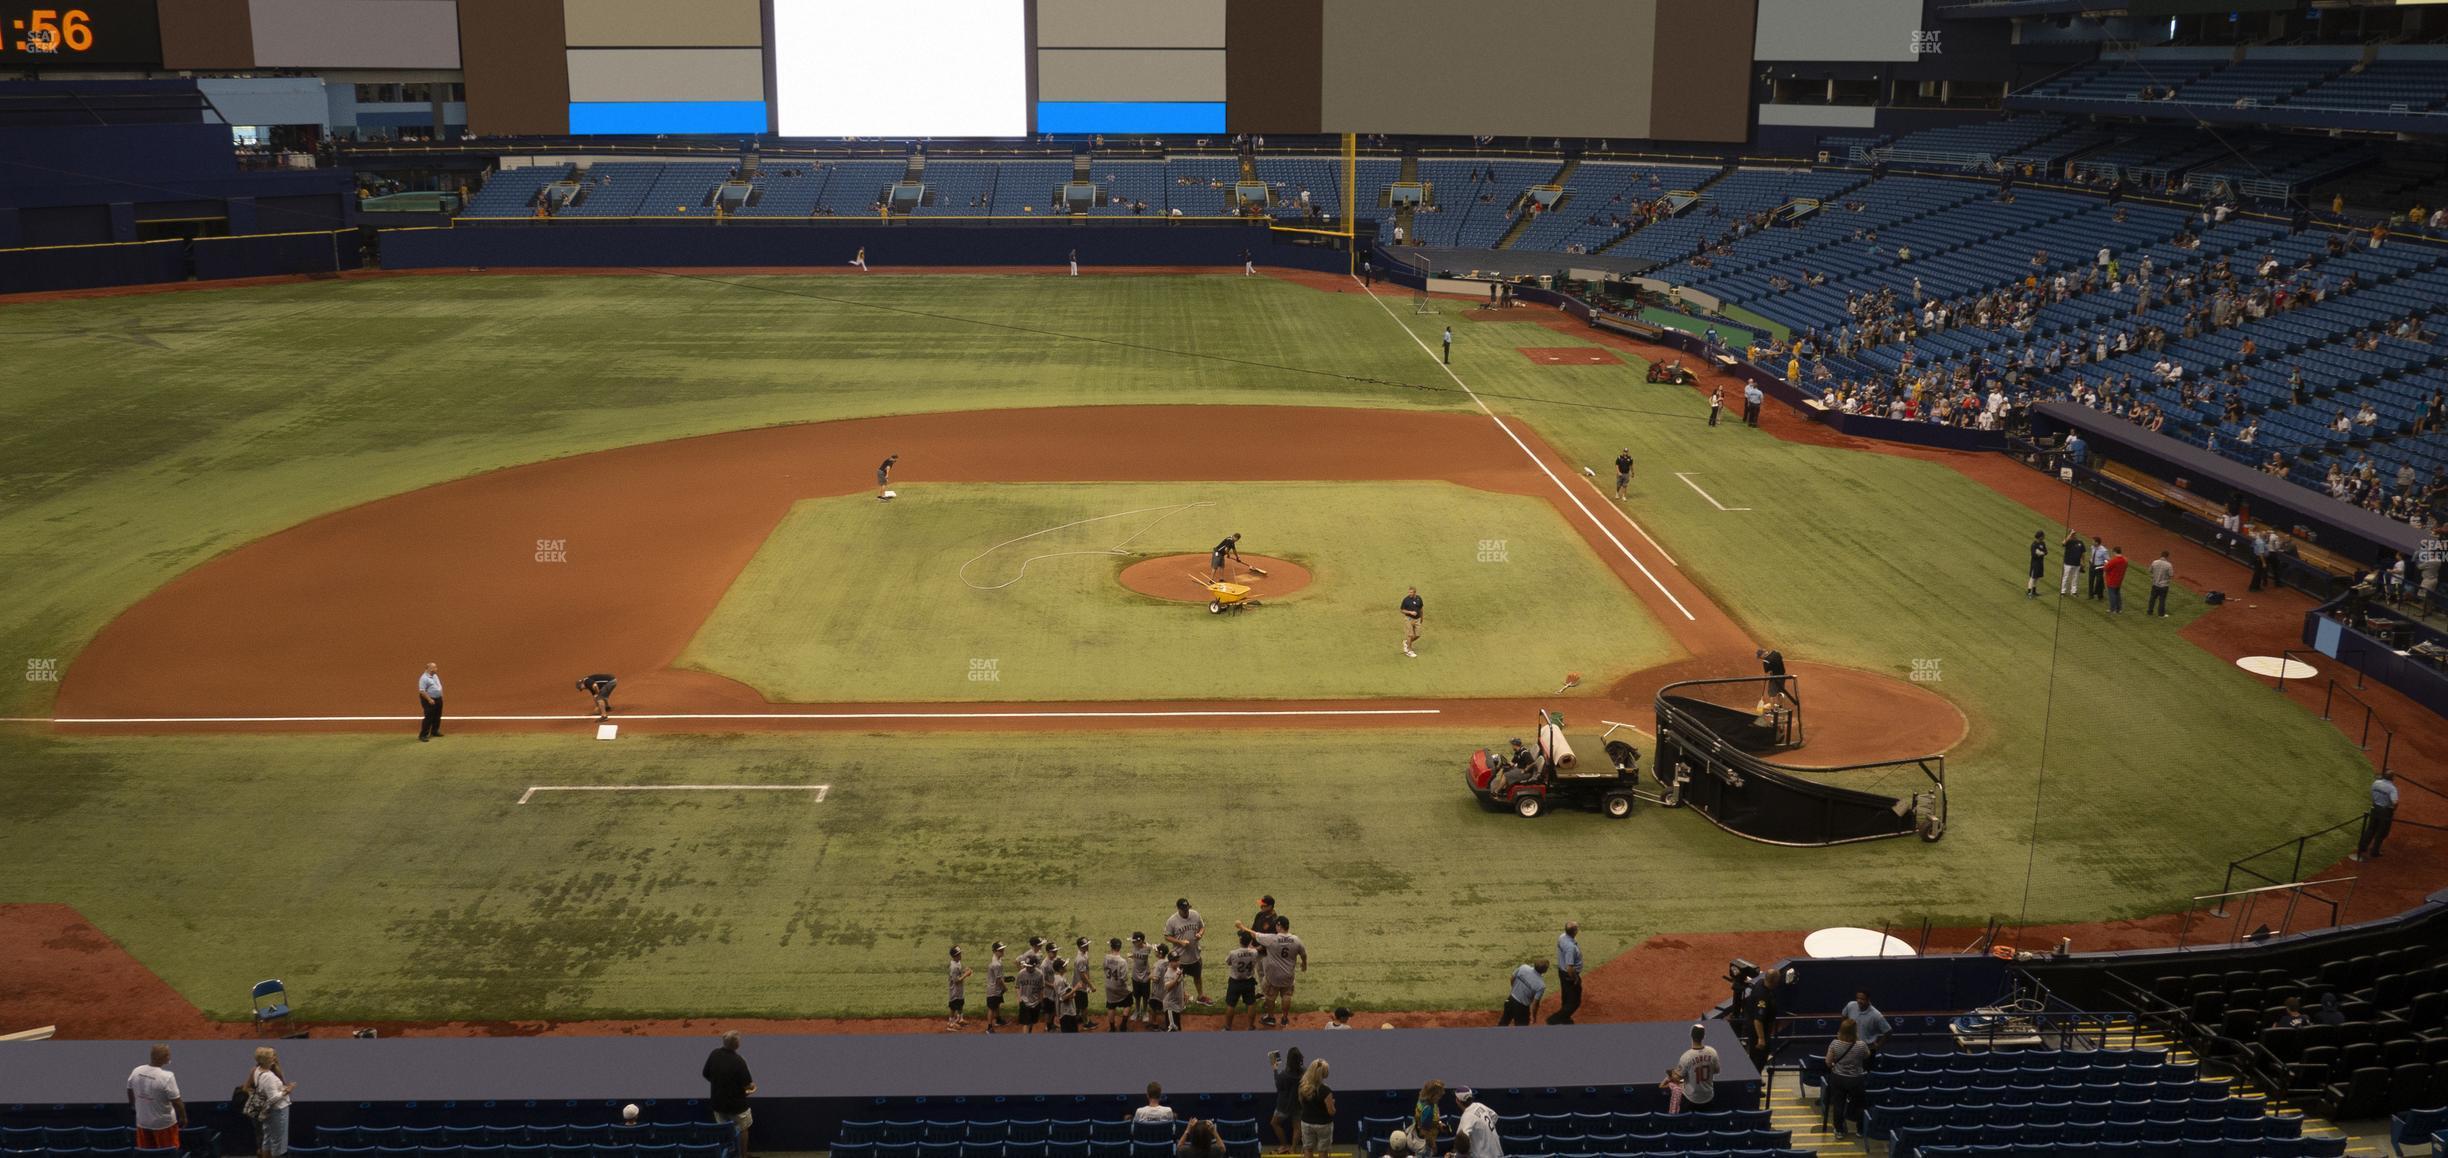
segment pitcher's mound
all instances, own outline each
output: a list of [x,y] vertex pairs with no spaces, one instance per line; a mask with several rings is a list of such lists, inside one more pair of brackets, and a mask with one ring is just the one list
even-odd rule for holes
[[[1211,574],[1207,554],[1181,554],[1141,560],[1123,569],[1119,578],[1122,585],[1135,593],[1172,601],[1205,604],[1213,597],[1202,584]],[[1268,556],[1244,555],[1242,563],[1228,561],[1222,581],[1250,586],[1252,598],[1263,600],[1278,599],[1308,586],[1312,574],[1299,564]],[[1266,576],[1257,575],[1252,568],[1265,570]]]

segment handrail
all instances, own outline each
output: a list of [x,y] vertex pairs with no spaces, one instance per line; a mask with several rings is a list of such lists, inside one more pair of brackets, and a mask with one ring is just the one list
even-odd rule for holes
[[[2209,915],[2222,919],[2228,918],[2228,901],[2239,898],[2246,902],[2244,910],[2248,912],[2263,894],[2287,893],[2286,907],[2278,922],[2277,933],[2293,932],[2293,919],[2298,906],[2306,897],[2326,907],[2328,915],[2327,927],[2334,928],[2340,924],[2344,908],[2350,904],[2358,877],[2348,876],[2315,881],[2283,883],[2197,897],[2186,908],[2175,948],[2182,950],[2188,948],[2195,907],[2202,901],[2214,902]],[[2341,899],[2334,899],[2309,891],[2318,887],[2339,884],[2346,885],[2346,896]],[[2236,919],[2236,931],[2241,931],[2242,917]]]
[[[2305,845],[2311,840],[2362,822],[2363,816],[2357,815],[2319,830],[2281,841],[2267,848],[2229,862],[2226,875],[2219,893],[2207,895],[2213,897],[2237,895],[2232,889],[2235,874],[2240,870],[2267,883],[2272,887],[2283,887],[2299,881]],[[2247,863],[2289,846],[2295,846],[2294,862],[2287,881],[2280,881],[2249,867]]]

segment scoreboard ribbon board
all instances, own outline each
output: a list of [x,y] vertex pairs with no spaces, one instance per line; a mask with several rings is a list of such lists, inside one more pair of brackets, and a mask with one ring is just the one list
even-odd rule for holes
[[0,0],[0,64],[12,68],[123,66],[157,67],[162,63],[157,0]]

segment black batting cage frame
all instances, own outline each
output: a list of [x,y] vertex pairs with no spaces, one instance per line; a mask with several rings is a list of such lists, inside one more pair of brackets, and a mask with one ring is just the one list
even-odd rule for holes
[[[1941,838],[1947,821],[1944,754],[1836,767],[1807,768],[1773,762],[1762,755],[1801,744],[1799,675],[1681,681],[1663,686],[1656,695],[1656,746],[1649,773],[1659,784],[1678,793],[1681,802],[1729,833],[1763,843],[1800,847],[1823,846],[1916,835],[1929,842]],[[1896,773],[1918,773],[1910,792],[1879,791],[1857,786],[1870,781],[1894,782]]]

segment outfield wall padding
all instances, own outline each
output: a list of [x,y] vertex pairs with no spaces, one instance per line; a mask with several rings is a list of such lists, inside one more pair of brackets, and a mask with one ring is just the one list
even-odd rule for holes
[[934,266],[1060,267],[1075,248],[1084,266],[1239,265],[1244,250],[1263,265],[1343,271],[1349,259],[1330,248],[1276,243],[1264,225],[1149,224],[1124,227],[1057,222],[1008,226],[940,226],[831,223],[820,225],[475,225],[384,234],[381,245],[382,265],[394,269],[469,267],[842,267],[863,247],[872,269]]
[[0,293],[72,290],[143,284],[184,280],[188,274],[184,243],[177,241],[0,250]]

